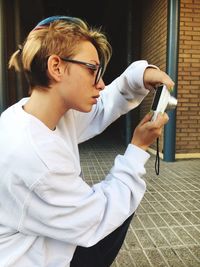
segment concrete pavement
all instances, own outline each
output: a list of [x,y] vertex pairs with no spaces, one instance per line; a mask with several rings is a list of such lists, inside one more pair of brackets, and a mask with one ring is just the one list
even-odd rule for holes
[[[125,241],[116,260],[111,267],[178,267],[200,267],[200,159],[190,160],[180,160],[173,163],[168,163],[161,161],[160,172],[159,176],[156,175],[154,169],[155,157],[153,155],[146,165],[147,173],[144,178],[147,183],[147,190],[132,222]],[[123,154],[126,147],[120,144],[117,140],[102,137],[98,137],[80,145],[80,150],[82,170],[85,178],[89,184],[95,183],[104,178],[110,169],[117,154]]]

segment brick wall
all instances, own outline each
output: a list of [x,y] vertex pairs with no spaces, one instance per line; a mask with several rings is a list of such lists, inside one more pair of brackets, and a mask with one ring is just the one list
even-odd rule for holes
[[[177,116],[176,143],[176,155],[181,154],[200,153],[200,0],[180,0],[180,18],[179,55],[178,82],[177,86],[178,98]],[[167,38],[167,0],[152,0],[148,1],[144,1],[143,12],[143,21],[141,37],[141,57],[158,66],[163,70],[166,71],[166,60]],[[144,102],[141,109],[141,117],[148,111],[152,100],[151,94]],[[162,144],[163,137],[161,138],[160,150],[162,151],[163,142]]]
[[[157,65],[161,69],[165,71],[166,69],[166,52],[167,30],[167,0],[147,0],[142,2],[144,3],[142,8],[143,12],[142,24],[141,41],[141,58],[148,60],[149,63]],[[154,94],[150,93],[141,106],[140,112],[140,116],[143,117],[150,109],[153,96]],[[163,136],[160,139],[160,151],[162,151],[163,143]],[[155,148],[155,144],[151,147]]]
[[177,111],[177,139],[176,143],[177,153],[200,153],[200,0],[181,0],[180,13],[180,25],[179,58],[179,65],[178,88],[178,97],[179,103]]

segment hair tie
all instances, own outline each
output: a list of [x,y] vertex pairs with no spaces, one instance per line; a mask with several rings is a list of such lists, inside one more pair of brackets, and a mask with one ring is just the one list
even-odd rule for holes
[[22,53],[22,45],[18,45],[18,49],[20,56]]
[[79,19],[75,17],[65,16],[52,16],[47,18],[46,18],[39,22],[32,31],[33,31],[37,30],[42,29],[49,26],[51,22],[52,23],[56,21],[60,21],[61,20],[66,21],[70,23],[76,23],[80,24]]

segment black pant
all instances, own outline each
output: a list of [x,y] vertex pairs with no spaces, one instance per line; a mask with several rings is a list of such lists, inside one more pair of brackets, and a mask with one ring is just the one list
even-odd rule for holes
[[87,248],[78,246],[76,249],[70,265],[70,267],[107,267],[111,266],[111,265],[115,259],[122,245],[124,240],[133,215],[131,215],[122,225],[110,234],[93,246]]

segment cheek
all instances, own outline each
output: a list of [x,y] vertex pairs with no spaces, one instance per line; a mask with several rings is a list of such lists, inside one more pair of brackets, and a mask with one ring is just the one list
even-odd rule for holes
[[74,109],[81,111],[83,111],[82,109],[84,108],[87,102],[87,97],[84,89],[80,84],[76,83],[74,85],[67,88],[66,87],[67,93],[66,91],[66,96],[65,100],[68,105],[69,106]]
[[83,88],[85,85],[84,79],[83,79],[84,77],[78,73],[77,75],[73,75],[72,80],[71,78],[68,84],[68,86],[71,92],[77,96],[78,96],[83,93],[81,92],[84,91]]

